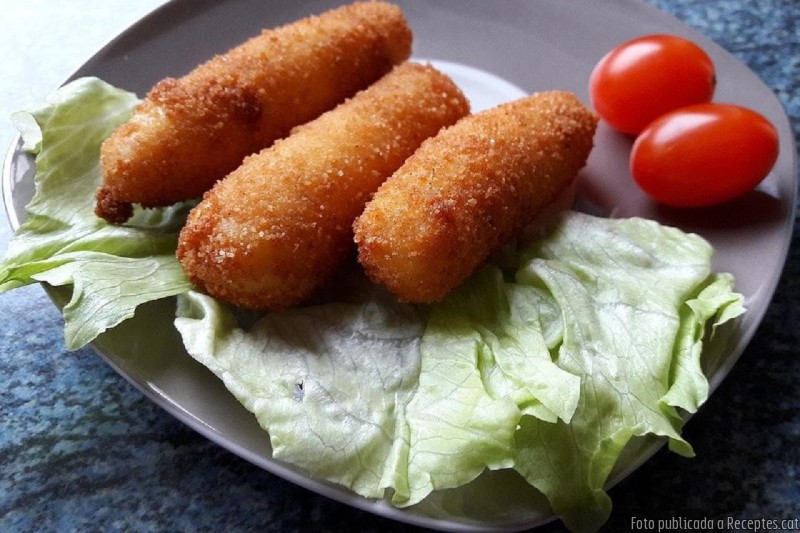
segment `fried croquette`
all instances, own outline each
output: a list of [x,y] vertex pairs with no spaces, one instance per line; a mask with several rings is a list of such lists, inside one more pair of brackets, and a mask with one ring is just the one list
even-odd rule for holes
[[288,137],[246,159],[241,166],[216,184],[192,211],[180,235],[177,255],[192,283],[212,296],[242,307],[263,310],[279,310],[302,302],[331,277],[339,266],[354,254],[352,223],[376,189],[429,137],[469,113],[469,103],[450,78],[430,66],[406,62],[343,104],[295,130]]
[[423,143],[417,152],[381,186],[354,225],[354,234],[358,247],[358,259],[371,279],[385,286],[402,301],[424,303],[437,302],[463,281],[494,251],[517,234],[568,186],[585,163],[593,145],[596,117],[570,92],[543,92],[467,117]]
[[102,146],[101,159],[103,182],[97,193],[96,214],[112,222],[122,223],[132,215],[132,203],[148,207],[164,206],[200,196],[218,180],[237,167],[245,157],[288,135],[291,128],[315,118],[377,80],[410,56],[412,35],[403,13],[396,5],[380,2],[358,2],[264,32],[224,54],[213,58],[183,77],[164,79],[155,85],[127,123],[118,128]]

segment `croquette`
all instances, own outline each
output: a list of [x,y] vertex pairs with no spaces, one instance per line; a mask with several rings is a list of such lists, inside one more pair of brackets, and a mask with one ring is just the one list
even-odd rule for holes
[[424,303],[437,302],[467,278],[488,256],[524,228],[569,185],[586,162],[592,146],[597,119],[572,93],[554,91],[538,93],[467,117],[423,143],[417,152],[381,186],[354,224],[354,234],[358,249],[358,259],[371,279],[385,286],[402,301]]
[[262,310],[278,310],[301,303],[331,278],[335,270],[355,252],[352,224],[376,189],[429,137],[469,113],[469,103],[451,79],[428,64],[404,63],[367,89],[314,120],[295,129],[291,135],[245,160],[242,165],[216,184],[190,214],[180,235],[177,255],[191,282],[208,294],[241,307]]
[[199,197],[217,181],[240,165],[244,157],[256,152],[289,134],[292,128],[315,118],[376,81],[411,55],[412,34],[402,11],[393,4],[375,1],[354,3],[274,29],[269,29],[226,53],[215,57],[181,78],[166,78],[155,85],[136,109],[131,119],[115,131],[101,147],[102,183],[96,194],[96,214],[112,222],[123,223],[132,215],[132,203],[148,207],[164,206]]

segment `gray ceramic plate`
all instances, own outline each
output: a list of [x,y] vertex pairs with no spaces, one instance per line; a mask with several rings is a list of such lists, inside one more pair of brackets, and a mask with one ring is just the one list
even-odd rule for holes
[[[596,2],[592,0],[508,0],[501,3],[476,0],[400,0],[415,34],[415,57],[435,60],[460,83],[479,108],[535,90],[570,89],[587,102],[587,80],[594,63],[611,47],[638,34],[666,32],[688,36],[703,46],[718,66],[717,100],[733,102],[756,109],[770,119],[780,132],[781,154],[771,174],[753,194],[728,206],[693,213],[673,211],[653,205],[632,183],[626,166],[631,141],[601,125],[596,137],[596,147],[579,181],[577,206],[592,213],[617,217],[640,215],[702,234],[716,247],[715,270],[732,272],[749,308],[734,343],[711,373],[712,390],[719,384],[751,338],[768,306],[786,257],[794,213],[796,164],[793,141],[787,117],[769,89],[750,71],[722,49],[665,14],[637,0]],[[115,369],[159,405],[207,437],[260,467],[326,496],[381,515],[427,527],[456,530],[514,530],[532,527],[552,518],[546,503],[513,474],[491,473],[460,489],[440,492],[416,507],[399,510],[382,501],[369,501],[343,489],[308,478],[303,472],[272,460],[269,439],[248,412],[236,402],[219,381],[186,354],[172,326],[173,301],[158,302],[95,343],[95,348]],[[162,77],[181,75],[214,54],[225,51],[264,28],[278,25],[332,7],[333,1],[174,0],[138,22],[93,56],[74,76],[94,75],[141,95]],[[33,193],[31,160],[12,145],[3,171],[4,200],[14,228],[25,218],[24,207]],[[658,444],[642,439],[628,449],[613,477],[612,484],[634,470],[656,450]],[[51,291],[57,304],[65,294]]]

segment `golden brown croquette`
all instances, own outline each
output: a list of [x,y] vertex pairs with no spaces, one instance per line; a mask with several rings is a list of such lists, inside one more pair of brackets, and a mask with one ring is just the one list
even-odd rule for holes
[[217,298],[249,309],[276,310],[300,303],[321,286],[354,250],[352,224],[378,186],[397,169],[426,139],[470,112],[465,97],[449,78],[432,67],[406,62],[349,100],[312,121],[295,129],[290,136],[247,158],[240,167],[216,184],[191,213],[180,235],[177,254],[189,278],[200,289]]
[[426,141],[412,157],[383,184],[353,226],[361,263],[372,280],[384,285],[403,302],[433,302],[439,300],[464,280],[495,250],[529,223],[569,184],[584,165],[593,144],[596,118],[573,94],[564,92],[542,92],[465,118]]
[[377,80],[410,56],[412,35],[401,9],[385,2],[357,2],[262,33],[224,54],[215,57],[181,78],[167,78],[155,85],[127,123],[118,128],[102,146],[101,159],[103,181],[97,195],[96,214],[118,224],[130,217],[134,202],[147,207],[163,206],[200,196],[218,180],[241,164],[243,158],[288,135],[291,129],[316,117]]

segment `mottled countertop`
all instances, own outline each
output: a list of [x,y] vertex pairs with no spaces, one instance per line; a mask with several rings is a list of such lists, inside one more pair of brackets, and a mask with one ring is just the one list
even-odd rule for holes
[[[412,529],[318,496],[259,469],[204,438],[152,403],[88,348],[68,353],[63,344],[61,317],[40,286],[30,286],[0,296],[0,414],[0,531],[300,531],[405,531]],[[688,518],[793,519],[800,515],[800,238],[795,233],[786,266],[773,301],[756,335],[727,379],[684,430],[698,455],[691,461],[663,450],[611,492],[615,510],[604,531],[630,531],[631,517]],[[16,134],[7,118],[12,111],[38,104],[102,44],[163,1],[155,0],[51,1],[4,2],[0,22],[0,146],[4,151]],[[800,2],[793,0],[649,0],[723,46],[756,72],[784,104],[796,137],[800,134]],[[0,250],[4,250],[12,233],[5,222],[0,224]],[[541,531],[559,531],[556,524]]]

